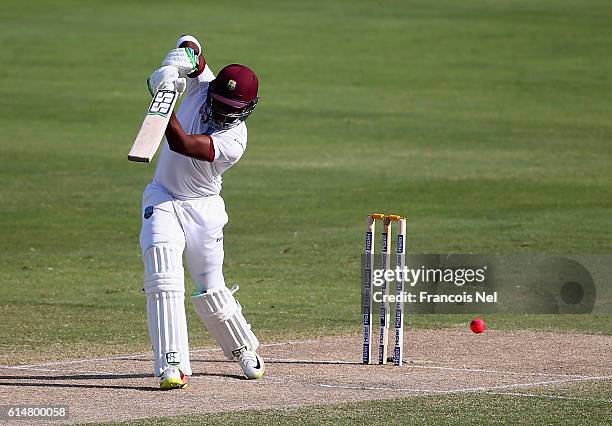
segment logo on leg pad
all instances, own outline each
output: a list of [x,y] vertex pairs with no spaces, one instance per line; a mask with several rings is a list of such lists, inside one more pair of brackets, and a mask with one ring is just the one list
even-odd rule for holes
[[171,366],[178,366],[180,363],[180,353],[178,352],[167,352],[165,355],[167,364]]

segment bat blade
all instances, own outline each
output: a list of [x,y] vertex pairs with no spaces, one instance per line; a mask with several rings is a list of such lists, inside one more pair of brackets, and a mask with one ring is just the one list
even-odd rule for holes
[[128,155],[128,160],[138,162],[145,162],[149,163],[155,154],[162,140],[172,112],[178,98],[178,93],[170,90],[159,90],[155,95],[146,114],[138,134]]

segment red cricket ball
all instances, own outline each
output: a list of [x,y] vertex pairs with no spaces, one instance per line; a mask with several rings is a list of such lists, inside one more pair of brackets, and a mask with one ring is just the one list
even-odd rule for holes
[[480,318],[476,318],[471,321],[470,328],[473,333],[478,334],[482,333],[487,327],[486,323],[481,319]]

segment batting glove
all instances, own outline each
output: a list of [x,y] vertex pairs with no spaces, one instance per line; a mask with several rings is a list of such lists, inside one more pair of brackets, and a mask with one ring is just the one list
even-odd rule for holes
[[179,71],[174,66],[163,66],[151,74],[147,80],[147,85],[152,96],[159,90],[170,90],[178,92],[179,95],[183,93],[186,87],[186,79],[179,77]]
[[170,51],[162,62],[161,66],[173,66],[178,70],[180,77],[185,77],[189,74],[198,70],[198,60],[193,49],[189,48],[177,48]]

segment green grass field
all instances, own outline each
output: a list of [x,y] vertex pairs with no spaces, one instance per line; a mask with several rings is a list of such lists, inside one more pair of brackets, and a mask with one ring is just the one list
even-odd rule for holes
[[[374,211],[398,212],[408,216],[408,252],[610,254],[612,203],[612,58],[610,54],[612,6],[608,0],[469,1],[287,2],[182,3],[101,1],[21,2],[6,0],[0,6],[0,115],[2,122],[0,142],[0,363],[19,363],[32,360],[138,352],[148,349],[139,242],[140,196],[155,167],[127,162],[126,157],[150,98],[144,82],[180,34],[190,32],[200,37],[213,72],[230,62],[248,63],[259,73],[262,99],[249,123],[249,150],[237,166],[224,175],[224,196],[230,217],[225,236],[227,280],[242,284],[238,296],[255,329],[266,340],[358,332],[360,322],[358,280],[365,216]],[[500,329],[528,328],[610,334],[611,315],[581,316],[490,316],[489,326]],[[469,316],[411,316],[411,327],[464,326]],[[212,343],[189,309],[190,339],[195,347]],[[412,403],[397,405],[411,419]],[[476,411],[478,407],[468,402],[462,409]]]

